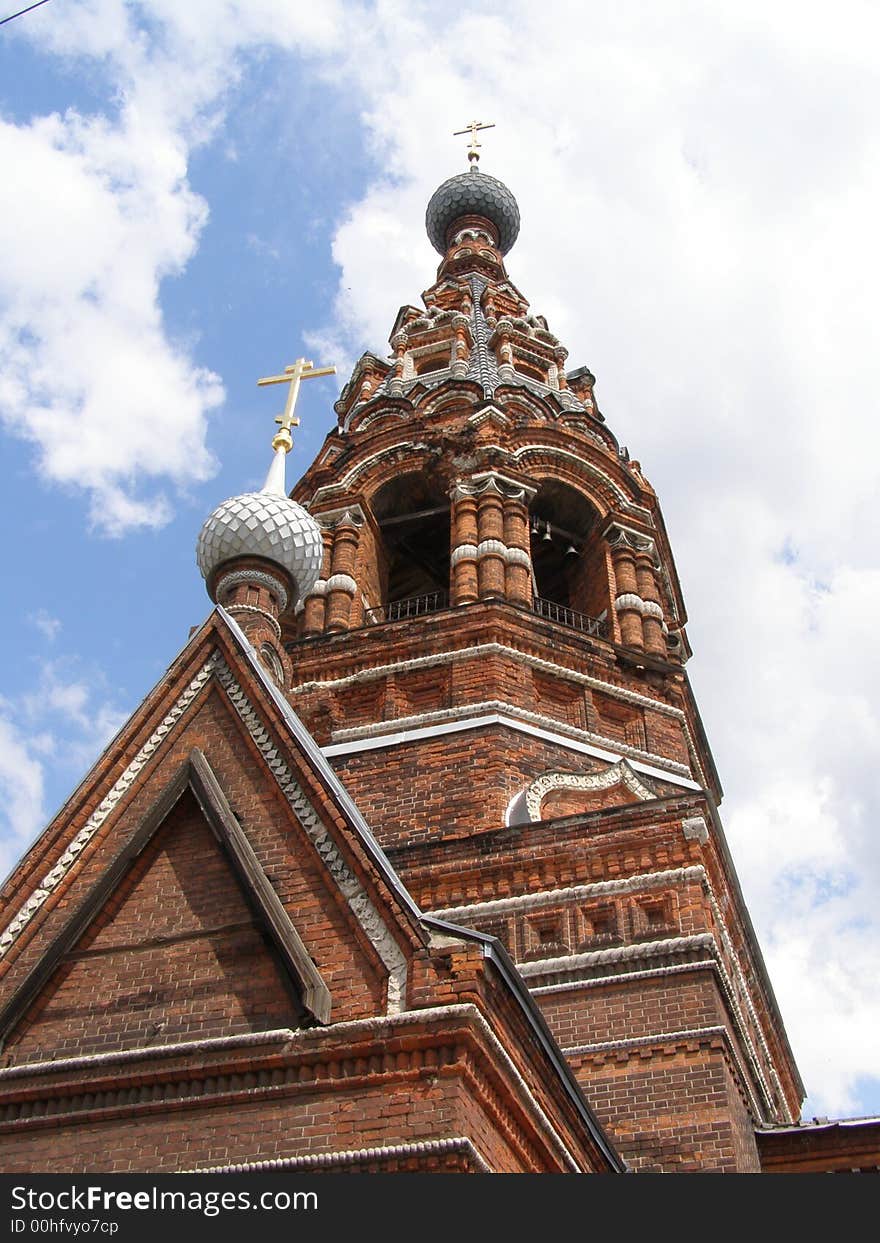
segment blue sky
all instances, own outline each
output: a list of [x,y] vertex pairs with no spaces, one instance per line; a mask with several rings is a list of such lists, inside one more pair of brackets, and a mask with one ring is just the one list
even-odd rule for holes
[[[464,142],[450,136],[475,114],[498,123],[484,138],[483,165],[517,193],[524,227],[508,262],[512,277],[570,348],[570,366],[590,365],[603,413],[659,491],[691,617],[692,676],[726,793],[721,814],[810,1096],[807,1113],[878,1113],[880,851],[876,842],[880,687],[874,649],[880,590],[876,544],[877,368],[872,295],[879,273],[877,9],[845,0],[830,27],[823,5],[785,3],[573,3],[478,5],[380,4],[195,1],[53,0],[0,30],[0,244],[0,422],[5,476],[0,501],[7,583],[0,704],[0,867],[5,870],[74,786],[105,741],[159,677],[209,606],[193,558],[199,524],[218,501],[263,480],[277,401],[255,383],[302,353],[345,370],[366,347],[383,353],[396,310],[430,284],[436,263],[423,231],[424,206],[437,183],[464,166]],[[332,423],[333,381],[305,385],[291,478],[306,467]]]

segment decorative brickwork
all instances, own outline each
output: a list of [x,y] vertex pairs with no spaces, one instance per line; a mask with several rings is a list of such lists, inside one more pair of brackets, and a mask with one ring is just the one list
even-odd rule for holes
[[12,875],[4,898],[9,909],[28,914],[11,922],[0,983],[5,1065],[0,1068],[0,1143],[7,1171],[202,1169],[218,1167],[320,1169],[586,1172],[622,1168],[511,965],[493,959],[472,933],[437,935],[423,920],[360,816],[233,619],[217,610],[114,742],[109,751]]
[[[334,407],[339,421],[292,494],[315,526],[308,588],[303,601],[249,543],[227,551],[210,584],[220,605],[9,880],[0,950],[0,1003],[8,1031],[0,1083],[0,1137],[8,1169],[599,1171],[631,1169],[745,1171],[784,1166],[799,1144],[800,1081],[717,815],[722,792],[687,675],[686,612],[657,496],[599,412],[589,369],[565,370],[567,350],[509,279],[504,262],[519,223],[511,192],[479,172],[451,179],[432,200],[428,229],[443,258],[422,307],[403,306],[390,332],[391,359],[364,354]],[[192,753],[214,773],[213,803],[194,784],[137,853],[137,831]],[[803,1158],[829,1161],[826,1137]],[[93,998],[100,985],[107,1003],[99,1020]]]
[[[344,638],[307,630],[290,614],[281,622],[294,670],[290,695],[419,901],[438,915],[500,936],[541,1004],[589,1096],[593,1091],[630,1161],[646,1168],[758,1168],[752,1128],[797,1117],[801,1089],[715,810],[722,794],[686,674],[686,613],[656,494],[609,430],[596,404],[591,372],[564,373],[565,350],[508,279],[496,220],[469,218],[446,232],[444,257],[423,309],[403,307],[391,332],[397,363],[370,385],[347,385],[337,406],[339,425],[293,495],[315,513],[356,503],[378,538],[362,546],[349,571],[368,609]],[[430,587],[450,603],[418,614],[389,609],[381,553],[389,530],[408,533],[393,546],[433,565]],[[433,555],[429,497],[449,496],[449,556]],[[644,1067],[672,1057],[677,1066],[659,1097]],[[398,512],[386,510],[392,479]],[[644,1011],[662,997],[648,1025]]]

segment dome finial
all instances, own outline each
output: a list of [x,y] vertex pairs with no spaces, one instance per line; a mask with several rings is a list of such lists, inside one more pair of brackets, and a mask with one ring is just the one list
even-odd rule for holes
[[291,365],[285,367],[283,374],[258,379],[258,386],[264,386],[285,383],[289,384],[284,412],[274,420],[281,426],[271,441],[275,454],[262,491],[278,495],[286,495],[285,470],[285,459],[293,444],[291,428],[300,424],[294,413],[301,380],[335,374],[335,365],[316,369],[312,362],[300,357]]
[[336,370],[335,365],[316,369],[312,362],[300,357],[291,365],[286,366],[283,374],[258,379],[258,386],[264,386],[285,383],[290,385],[283,414],[276,417],[276,423],[280,424],[280,429],[273,439],[272,444],[275,450],[283,449],[286,454],[293,446],[291,427],[299,425],[299,419],[293,416],[301,380],[335,374]]
[[[285,459],[293,444],[291,428],[299,424],[294,411],[301,380],[335,373],[335,366],[315,368],[312,362],[300,357],[281,374],[257,380],[260,386],[284,383],[289,385],[284,412],[275,419],[280,426],[272,441],[274,456],[263,489],[258,493],[245,493],[231,498],[219,505],[204,523],[198,539],[197,560],[212,599],[234,606],[220,597],[244,583],[264,583],[267,575],[280,575],[281,587],[276,583],[274,608],[278,613],[304,599],[319,577],[323,556],[323,540],[320,527],[304,508],[286,496]],[[259,613],[261,609],[239,602],[234,608]]]
[[481,145],[477,140],[476,136],[478,132],[486,129],[495,127],[495,123],[484,123],[475,120],[471,122],[461,131],[457,131],[453,132],[453,136],[460,136],[470,132],[471,138],[468,151],[469,168],[476,169],[480,158],[479,149]]

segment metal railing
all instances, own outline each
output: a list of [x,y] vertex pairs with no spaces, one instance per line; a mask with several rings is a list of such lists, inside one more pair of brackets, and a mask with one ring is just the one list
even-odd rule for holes
[[[364,624],[371,625],[410,619],[437,612],[448,607],[449,599],[448,592],[443,590],[395,601],[364,611]],[[540,616],[567,627],[595,637],[605,637],[607,633],[607,624],[604,618],[595,618],[549,600],[534,596],[532,603],[532,610]]]
[[594,618],[552,601],[538,597],[534,597],[532,603],[533,610],[539,615],[549,620],[596,637],[605,637],[607,629],[606,621],[602,618]]
[[390,602],[382,606],[365,611],[364,617],[366,624],[376,624],[413,618],[442,610],[448,606],[448,592],[441,590],[421,596]]

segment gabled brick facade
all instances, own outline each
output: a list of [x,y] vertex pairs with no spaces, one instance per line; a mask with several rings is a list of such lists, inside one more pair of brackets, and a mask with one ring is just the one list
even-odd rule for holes
[[425,922],[347,795],[228,615],[218,610],[204,625],[13,874],[5,889],[0,987],[3,1063],[0,1073],[0,1152],[5,1171],[201,1169],[280,1162],[288,1168],[342,1170],[470,1170],[587,1172],[622,1168],[508,958],[483,938]]

